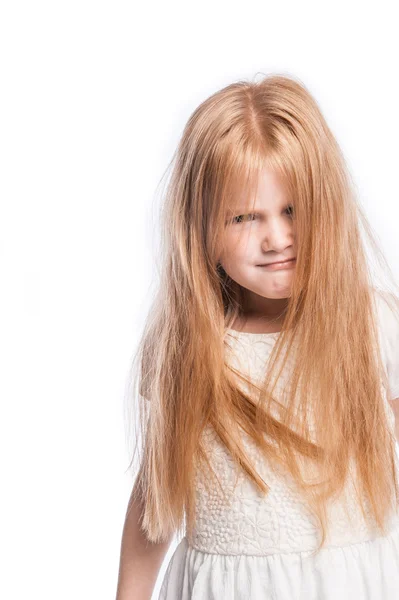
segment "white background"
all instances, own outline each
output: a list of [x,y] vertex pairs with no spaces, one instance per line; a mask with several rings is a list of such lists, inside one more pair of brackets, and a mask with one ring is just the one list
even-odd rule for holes
[[[398,140],[399,134],[398,45],[396,2],[253,2],[149,3],[83,0],[22,2],[5,0],[0,8],[0,283],[1,420],[0,425],[1,479],[1,563],[0,596],[9,600],[31,598],[66,600],[110,599],[115,597],[121,535],[130,488],[122,406],[127,373],[147,308],[152,279],[159,185],[189,115],[211,93],[238,79],[252,79],[257,73],[282,72],[300,77],[316,97],[345,154],[361,200],[394,272],[398,276]],[[175,544],[171,545],[159,575],[155,597]]]

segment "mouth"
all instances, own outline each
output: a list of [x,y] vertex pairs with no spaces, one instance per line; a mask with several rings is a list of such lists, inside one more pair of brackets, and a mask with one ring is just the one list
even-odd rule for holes
[[296,257],[282,261],[279,261],[268,263],[256,265],[262,267],[268,266],[275,265],[277,266],[295,262],[296,261]]

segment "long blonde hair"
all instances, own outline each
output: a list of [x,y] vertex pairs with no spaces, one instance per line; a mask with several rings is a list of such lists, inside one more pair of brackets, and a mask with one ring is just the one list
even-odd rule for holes
[[[202,436],[205,427],[211,426],[239,466],[265,495],[270,487],[253,468],[242,445],[242,430],[251,436],[270,464],[282,466],[292,475],[319,521],[322,530],[321,549],[327,534],[326,503],[343,489],[352,459],[358,474],[360,507],[366,517],[368,507],[379,529],[385,534],[387,517],[398,501],[398,486],[395,465],[395,439],[388,427],[381,380],[387,390],[378,341],[373,291],[373,283],[360,230],[361,223],[377,257],[389,269],[357,200],[343,155],[316,102],[303,83],[293,77],[273,73],[256,82],[238,81],[211,95],[190,115],[177,149],[163,204],[160,255],[162,262],[158,287],[133,362],[128,396],[129,428],[133,420],[138,424],[131,464],[139,450],[139,466],[135,490],[144,505],[142,528],[150,541],[157,542],[186,527],[190,538],[195,518],[195,471],[210,468]],[[274,168],[284,182],[294,205],[297,240],[297,262],[283,328],[273,348],[262,384],[252,394],[243,392],[226,360],[226,331],[240,313],[244,290],[218,265],[227,210],[233,198],[245,191],[247,199],[253,196],[262,167]],[[294,356],[287,402],[278,420],[271,414],[274,387],[289,354]],[[306,482],[301,465],[305,459],[318,469],[318,481]],[[309,407],[313,415],[317,438],[312,441],[307,416]],[[392,306],[399,311],[395,295]]]

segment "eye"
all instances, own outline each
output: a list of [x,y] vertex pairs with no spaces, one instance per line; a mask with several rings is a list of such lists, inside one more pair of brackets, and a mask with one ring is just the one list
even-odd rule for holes
[[294,212],[294,207],[291,205],[289,205],[286,209],[288,212],[289,210],[289,215],[292,216],[293,216]]
[[[257,217],[255,216],[257,215],[249,213],[251,214],[243,215],[239,215],[232,218],[232,222],[235,223],[239,223],[252,220],[251,217]],[[248,217],[249,217],[249,219],[245,218]]]

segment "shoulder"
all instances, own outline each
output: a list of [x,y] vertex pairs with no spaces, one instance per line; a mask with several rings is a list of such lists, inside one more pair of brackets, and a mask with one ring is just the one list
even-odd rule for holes
[[396,343],[399,336],[399,297],[390,292],[385,291],[377,288],[373,288],[376,312],[377,312],[377,323],[381,337],[383,342],[390,344]]
[[392,293],[373,288],[374,292],[375,305],[377,316],[377,322],[380,344],[382,358],[386,368],[389,384],[389,391],[390,399],[399,397],[399,298]]

